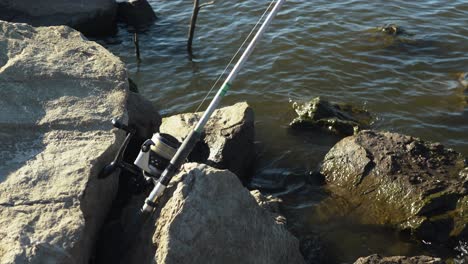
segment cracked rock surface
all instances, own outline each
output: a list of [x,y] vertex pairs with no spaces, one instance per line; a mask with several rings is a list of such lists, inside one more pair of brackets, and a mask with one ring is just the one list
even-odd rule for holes
[[25,24],[17,24],[0,21],[0,120],[0,263],[88,263],[94,240],[117,190],[117,177],[110,177],[104,180],[98,180],[97,175],[104,165],[111,161],[125,135],[112,128],[109,121],[113,117],[119,117],[126,121],[127,111],[128,85],[127,74],[122,62],[98,44],[84,39],[79,32],[64,26],[35,28]]
[[468,172],[466,159],[460,154],[437,143],[429,143],[413,137],[395,133],[366,130],[361,132],[354,136],[345,138],[336,144],[325,157],[320,172],[325,177],[326,187],[335,197],[346,201],[340,210],[342,214],[347,214],[366,224],[388,225],[403,230],[407,230],[418,238],[428,241],[435,241],[444,242],[451,238],[467,237],[467,214],[468,206],[467,202]]
[[[281,263],[305,263],[300,253],[298,240],[287,231],[284,224],[279,223],[275,220],[276,215],[258,205],[256,200],[231,171],[216,169],[203,164],[187,163],[173,179],[158,203],[158,207],[153,217],[143,228],[138,238],[132,240],[132,248],[126,248],[127,252],[126,256],[118,260],[122,263],[241,263],[270,264]],[[140,202],[136,207],[141,206]]]
[[[220,108],[215,111],[205,127],[205,133],[203,139],[197,145],[189,158],[191,161],[205,163],[211,166],[221,169],[228,169],[238,176],[242,180],[246,180],[249,176],[249,171],[255,159],[254,139],[255,135],[254,126],[254,115],[253,111],[246,102],[242,102],[226,107]],[[182,142],[189,133],[194,127],[203,113],[186,113],[163,118],[163,122],[160,128],[160,132],[170,134]]]

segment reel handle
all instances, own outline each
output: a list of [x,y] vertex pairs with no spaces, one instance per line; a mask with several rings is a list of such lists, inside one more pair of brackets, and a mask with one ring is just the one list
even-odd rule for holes
[[98,175],[98,179],[104,179],[111,175],[116,169],[121,168],[126,169],[134,173],[138,170],[131,165],[124,162],[123,159],[124,153],[126,149],[128,144],[136,131],[135,129],[128,126],[119,121],[116,117],[111,120],[113,126],[119,129],[121,129],[127,132],[126,138],[120,147],[113,161],[107,165],[102,169]]
[[134,134],[136,130],[124,124],[116,118],[113,118],[111,121],[113,126],[119,129],[126,131],[128,133]]
[[115,161],[112,161],[112,162],[108,164],[102,169],[98,175],[98,178],[101,179],[107,178],[109,176],[119,167]]

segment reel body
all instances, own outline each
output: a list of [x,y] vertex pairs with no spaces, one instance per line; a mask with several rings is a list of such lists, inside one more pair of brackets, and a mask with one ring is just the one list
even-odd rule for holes
[[98,176],[101,180],[109,176],[117,169],[123,169],[138,177],[144,176],[146,182],[154,182],[158,179],[169,164],[172,158],[181,144],[176,138],[168,134],[162,133],[157,133],[153,134],[152,138],[145,141],[142,145],[139,153],[133,164],[128,163],[124,161],[125,152],[130,141],[136,133],[135,129],[125,125],[116,119],[112,119],[113,126],[127,132],[127,135],[124,141],[120,147],[113,161],[105,166],[101,171]]
[[140,152],[135,160],[134,164],[142,170],[144,175],[147,180],[158,180],[165,168],[169,165],[170,161],[175,154],[177,150],[181,143],[174,137],[168,134],[162,133],[155,133],[152,138],[145,141],[142,146]]

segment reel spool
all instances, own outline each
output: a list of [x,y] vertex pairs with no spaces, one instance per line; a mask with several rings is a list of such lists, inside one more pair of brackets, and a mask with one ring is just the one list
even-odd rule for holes
[[152,138],[144,142],[141,148],[141,150],[134,163],[137,166],[142,169],[144,175],[147,181],[157,180],[165,169],[169,164],[172,158],[181,144],[176,138],[168,134],[162,133],[155,133]]

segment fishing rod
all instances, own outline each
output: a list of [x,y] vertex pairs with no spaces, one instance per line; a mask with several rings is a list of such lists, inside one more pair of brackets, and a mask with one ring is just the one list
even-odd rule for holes
[[142,208],[142,213],[151,213],[156,206],[156,199],[161,196],[172,178],[180,168],[185,161],[192,150],[201,137],[203,131],[206,124],[224,96],[230,88],[234,79],[236,78],[240,70],[251,54],[255,47],[275,16],[277,14],[285,0],[278,0],[278,1],[244,52],[224,82],[198,122],[195,127],[185,139],[164,171],[150,194],[145,201],[145,203]]
[[[110,164],[104,168],[98,178],[104,178],[108,176],[117,168],[122,168],[133,171],[138,167],[148,181],[153,181],[155,185],[141,209],[142,215],[149,215],[155,209],[157,199],[162,195],[172,178],[179,170],[201,137],[205,126],[222,99],[230,89],[234,80],[237,76],[242,67],[249,57],[257,44],[285,1],[286,0],[278,0],[249,44],[221,86],[198,122],[192,130],[181,144],[175,138],[168,134],[158,133],[154,134],[152,138],[145,141],[142,146],[140,152],[133,165],[123,162],[121,157],[124,150],[125,152],[125,147],[120,149],[116,157],[120,157],[117,163],[117,158]],[[113,123],[117,128],[125,127],[114,119]],[[125,146],[129,142],[123,142]],[[127,132],[130,133],[127,127]]]

